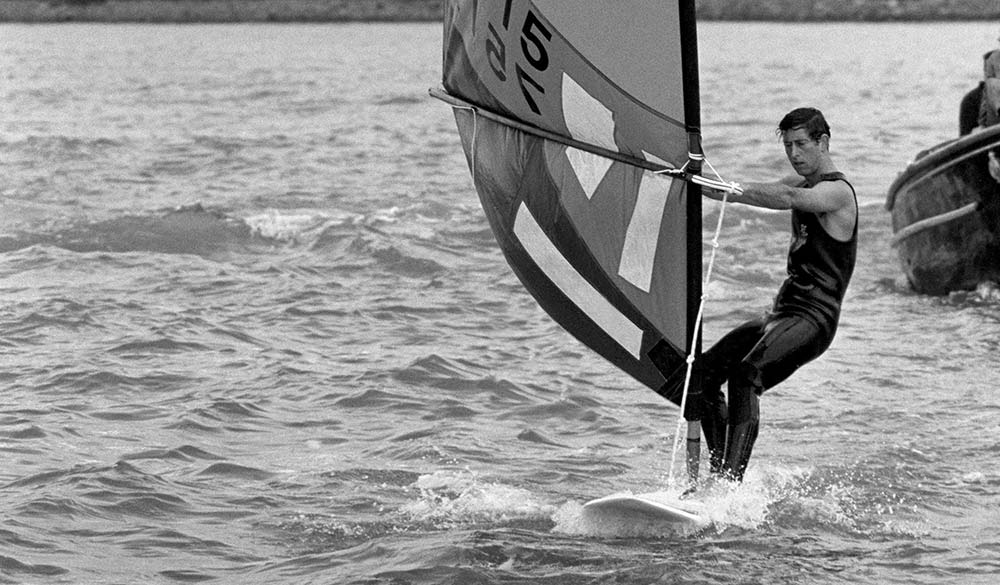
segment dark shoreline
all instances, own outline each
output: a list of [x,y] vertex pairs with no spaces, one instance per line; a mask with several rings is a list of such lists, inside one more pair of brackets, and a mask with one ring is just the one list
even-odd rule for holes
[[[135,22],[158,23],[266,22],[421,22],[440,21],[443,0],[0,0],[0,22]],[[707,21],[857,22],[979,21],[1000,19],[1000,3],[996,0],[874,0],[858,3],[841,0],[765,0],[757,2],[730,0],[697,0],[698,20]]]

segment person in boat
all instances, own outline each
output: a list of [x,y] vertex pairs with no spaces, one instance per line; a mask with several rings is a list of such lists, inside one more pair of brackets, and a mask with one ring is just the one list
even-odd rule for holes
[[[741,482],[759,432],[759,396],[786,379],[801,366],[821,355],[830,345],[837,330],[842,300],[854,269],[857,254],[858,208],[854,188],[836,167],[829,152],[830,129],[821,111],[813,108],[797,108],[780,120],[777,130],[795,174],[773,183],[750,183],[742,185],[743,194],[731,196],[731,201],[758,207],[791,211],[792,239],[787,260],[787,275],[768,313],[734,328],[703,354],[699,369],[702,377],[700,417],[709,452],[712,473]],[[705,189],[705,196],[719,201],[724,192]],[[728,401],[722,394],[722,384],[727,383]]]
[[[983,80],[980,84],[980,104],[977,122],[980,129],[1000,123],[1000,47],[986,53],[983,58]],[[1000,183],[1000,159],[998,159],[998,149],[991,149],[988,153],[988,170],[993,179]],[[962,107],[966,106],[963,101]]]
[[[1000,47],[985,54],[983,58],[983,79],[980,103],[979,126],[985,128],[1000,122]],[[1000,37],[997,42],[1000,43]]]
[[1000,91],[1000,84],[996,81],[1000,76],[1000,48],[986,52],[983,56],[983,77],[976,87],[965,95],[961,101],[959,115],[959,135],[964,136],[994,124],[1000,119],[997,110],[1000,106]]
[[980,81],[978,85],[967,93],[960,102],[959,115],[959,136],[965,136],[970,134],[979,127],[979,122],[983,92],[985,81]]
[[[984,78],[996,77],[1000,77],[1000,46],[988,52],[984,56]],[[1000,36],[997,39],[999,46],[1000,44]]]

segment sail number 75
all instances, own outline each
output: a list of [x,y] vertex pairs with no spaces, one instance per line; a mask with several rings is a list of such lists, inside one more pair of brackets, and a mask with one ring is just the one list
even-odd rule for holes
[[[516,61],[513,63],[514,75],[527,105],[537,116],[541,114],[535,95],[546,93],[544,87],[536,79],[532,73],[545,71],[549,65],[549,56],[546,42],[551,40],[552,34],[533,11],[529,10],[526,15],[521,27],[520,44],[520,55],[526,63],[527,69]],[[503,38],[492,23],[488,23],[489,36],[486,40],[486,52],[491,69],[500,81],[506,82],[508,78],[507,48]],[[503,30],[509,30],[511,0],[506,1],[502,24]]]

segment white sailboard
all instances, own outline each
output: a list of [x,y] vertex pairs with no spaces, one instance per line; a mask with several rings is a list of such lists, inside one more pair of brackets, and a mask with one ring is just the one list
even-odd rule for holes
[[695,501],[682,500],[663,492],[635,494],[624,493],[611,495],[586,502],[583,506],[584,514],[601,519],[632,520],[701,526],[709,523],[704,514],[704,506]]

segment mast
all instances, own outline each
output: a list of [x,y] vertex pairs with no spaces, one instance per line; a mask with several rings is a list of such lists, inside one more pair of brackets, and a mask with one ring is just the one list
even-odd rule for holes
[[[679,0],[679,10],[682,64],[684,84],[684,105],[685,123],[688,135],[689,153],[688,170],[693,174],[701,174],[703,155],[701,140],[700,94],[696,11],[695,0]],[[690,181],[687,188],[687,240],[688,254],[687,325],[688,337],[694,345],[688,349],[697,360],[701,356],[701,336],[698,321],[702,296],[702,223],[701,186]],[[700,455],[701,424],[699,420],[689,420],[687,432],[687,470],[691,481],[697,480]],[[696,371],[691,371],[690,393],[700,394],[701,380]]]

